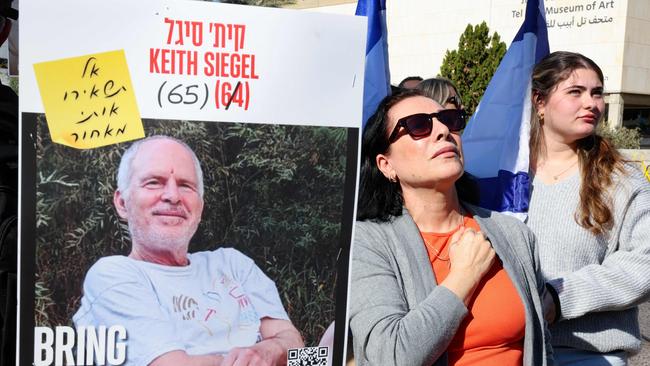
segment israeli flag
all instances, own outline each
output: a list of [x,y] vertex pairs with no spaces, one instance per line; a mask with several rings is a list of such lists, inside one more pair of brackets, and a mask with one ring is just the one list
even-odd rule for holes
[[466,171],[478,178],[480,190],[480,205],[485,208],[514,215],[524,221],[528,208],[530,194],[529,161],[529,144],[531,108],[531,75],[533,66],[542,58],[549,54],[549,49],[543,0],[528,0],[524,22],[516,35],[491,80],[476,110],[462,136]]
[[364,128],[368,119],[375,111],[381,101],[390,94],[390,74],[388,64],[387,33],[386,22],[386,0],[359,0],[357,4],[355,15],[362,16],[367,16],[368,20],[364,84],[363,111],[363,118],[362,125]]

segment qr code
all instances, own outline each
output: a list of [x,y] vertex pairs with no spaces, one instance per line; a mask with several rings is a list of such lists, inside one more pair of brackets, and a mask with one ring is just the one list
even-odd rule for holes
[[329,350],[329,347],[303,347],[305,348],[288,349],[288,359],[287,366],[327,366],[327,362]]

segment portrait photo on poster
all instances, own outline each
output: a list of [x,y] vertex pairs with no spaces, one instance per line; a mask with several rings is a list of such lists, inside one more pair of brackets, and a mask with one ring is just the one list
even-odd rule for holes
[[[285,343],[290,348],[320,346],[327,329],[337,319],[344,325],[347,288],[347,272],[353,205],[356,170],[357,128],[143,119],[146,139],[83,150],[52,143],[43,113],[23,113],[23,211],[28,218],[22,223],[21,347],[20,360],[38,365],[72,362],[79,364],[147,364],[164,354],[180,350],[190,355],[218,354],[227,358],[231,349],[261,344],[273,326],[299,337]],[[158,256],[167,249],[143,244],[174,245],[176,236],[181,237],[177,257]],[[328,354],[343,353],[343,338],[339,329]],[[157,200],[152,198],[157,190],[162,192]]]

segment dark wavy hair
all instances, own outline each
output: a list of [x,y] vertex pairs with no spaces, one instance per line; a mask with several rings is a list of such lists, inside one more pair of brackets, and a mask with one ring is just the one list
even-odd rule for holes
[[[577,141],[577,150],[582,181],[579,206],[575,214],[575,219],[578,224],[594,234],[600,234],[611,228],[613,221],[613,216],[610,208],[611,200],[607,192],[613,183],[612,177],[615,171],[625,175],[624,158],[608,140],[594,133]],[[574,71],[580,69],[592,70],[596,73],[601,83],[605,82],[604,77],[601,69],[595,62],[582,54],[563,51],[559,51],[550,54],[544,58],[534,67],[532,75],[532,88],[533,106],[538,102],[547,100],[550,94],[556,90],[558,84],[569,78]],[[530,144],[531,160],[537,161],[546,155],[544,137],[542,131],[542,122],[537,114],[533,113],[531,120],[531,129]]]
[[[376,164],[376,156],[387,151],[390,144],[388,140],[388,111],[399,102],[412,97],[425,96],[422,91],[415,89],[402,89],[382,100],[374,114],[369,118],[362,135],[362,145],[359,195],[357,211],[357,220],[366,220],[387,221],[393,216],[402,216],[403,199],[399,182],[392,182],[383,175]],[[474,204],[478,203],[478,188],[474,179],[467,172],[456,182],[456,188],[459,196],[462,200]]]

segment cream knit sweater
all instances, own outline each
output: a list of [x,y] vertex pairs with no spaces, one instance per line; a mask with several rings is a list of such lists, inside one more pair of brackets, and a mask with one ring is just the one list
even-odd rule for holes
[[561,320],[550,327],[552,344],[599,352],[619,350],[635,353],[640,347],[640,336],[637,305],[648,300],[650,293],[650,184],[635,165],[627,165],[628,175],[617,177],[611,190],[614,227],[606,234],[595,236],[577,224],[574,216],[579,200],[580,177],[578,173],[556,184],[548,185],[534,178],[528,225],[537,237],[542,273],[546,281],[558,291],[561,307]]

